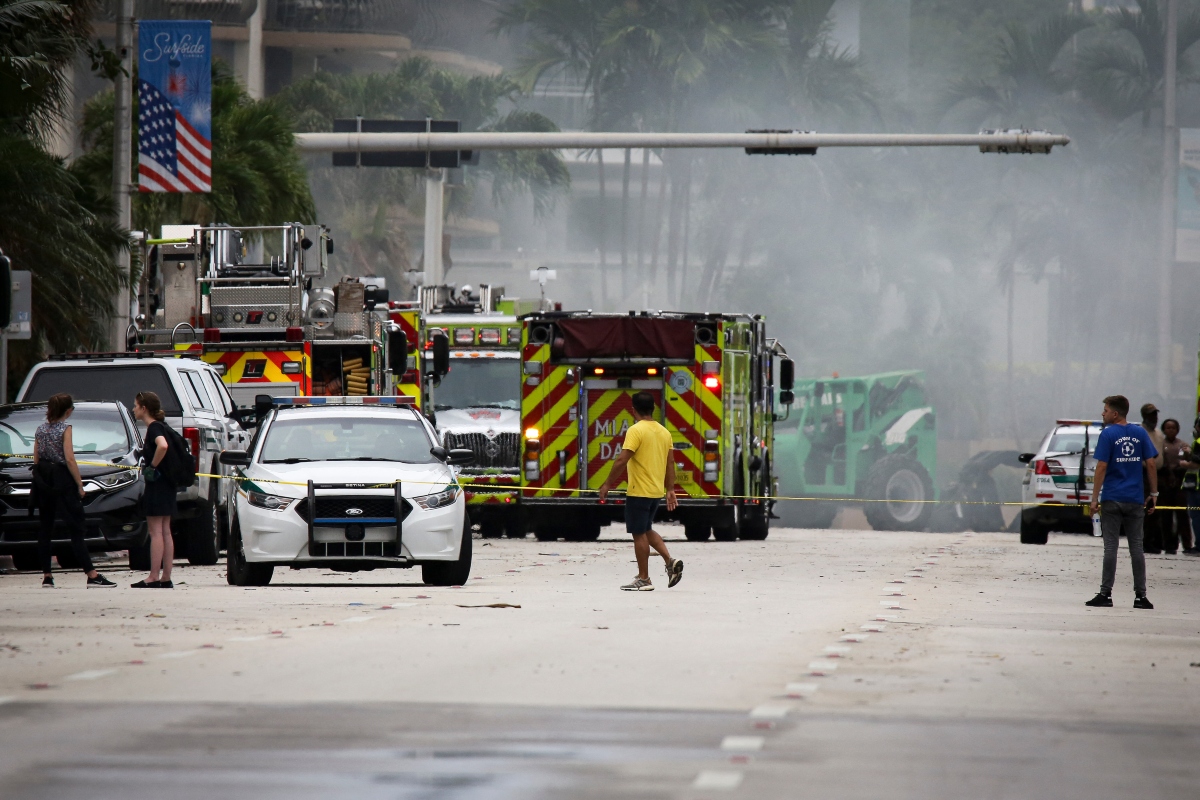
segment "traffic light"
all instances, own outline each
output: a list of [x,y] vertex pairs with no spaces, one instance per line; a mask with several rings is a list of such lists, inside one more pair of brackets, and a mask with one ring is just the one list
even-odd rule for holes
[[5,328],[11,323],[12,309],[12,278],[11,261],[0,249],[0,329]]

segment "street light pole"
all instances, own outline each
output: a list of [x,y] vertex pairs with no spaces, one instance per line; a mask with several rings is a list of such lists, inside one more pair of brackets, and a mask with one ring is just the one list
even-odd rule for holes
[[1167,0],[1165,34],[1163,89],[1164,93],[1162,198],[1158,306],[1157,317],[1157,388],[1159,396],[1165,401],[1171,390],[1171,368],[1173,344],[1171,318],[1172,314],[1171,291],[1175,258],[1178,151],[1178,132],[1176,116],[1177,46],[1178,0]]
[[[132,143],[132,92],[134,0],[119,0],[116,30],[116,51],[122,67],[114,79],[114,138],[112,192],[116,206],[117,224],[122,231],[129,231],[132,226],[131,199]],[[113,350],[124,350],[129,313],[129,289],[131,269],[131,252],[127,249],[117,254],[118,264],[124,285],[118,287],[113,300],[110,343]]]

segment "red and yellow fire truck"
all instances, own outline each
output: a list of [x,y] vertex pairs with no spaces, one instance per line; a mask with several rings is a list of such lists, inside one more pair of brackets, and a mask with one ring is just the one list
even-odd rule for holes
[[656,398],[657,417],[673,436],[679,509],[668,516],[664,505],[659,514],[682,522],[688,540],[766,538],[775,483],[771,458],[776,397],[774,377],[779,372],[783,402],[791,402],[792,364],[776,340],[767,337],[763,317],[734,314],[543,312],[523,318],[521,407],[523,436],[521,508],[539,540],[588,540],[597,538],[603,525],[623,518],[623,500],[618,492],[601,504],[597,491],[608,476],[632,419],[632,395],[643,390]]

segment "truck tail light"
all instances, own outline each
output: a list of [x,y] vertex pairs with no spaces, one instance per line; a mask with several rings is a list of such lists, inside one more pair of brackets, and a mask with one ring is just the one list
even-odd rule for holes
[[497,345],[501,344],[501,329],[484,328],[480,330],[479,337],[480,343],[486,345]]
[[304,341],[304,331],[303,327],[296,326],[292,326],[285,329],[285,340],[289,342],[300,342]]
[[200,472],[200,432],[198,428],[192,427],[184,427],[182,433],[183,437],[187,443],[194,458],[196,471]]
[[718,389],[720,384],[719,379],[716,375],[709,375],[703,378],[704,386],[709,389]]

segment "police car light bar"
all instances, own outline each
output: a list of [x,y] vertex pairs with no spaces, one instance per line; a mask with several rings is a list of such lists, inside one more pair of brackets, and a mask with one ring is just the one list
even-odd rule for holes
[[1092,426],[1098,426],[1104,424],[1100,421],[1073,419],[1056,419],[1056,425],[1069,425]]
[[272,403],[277,406],[341,405],[375,405],[408,406],[415,405],[415,398],[411,396],[286,396],[272,398]]

